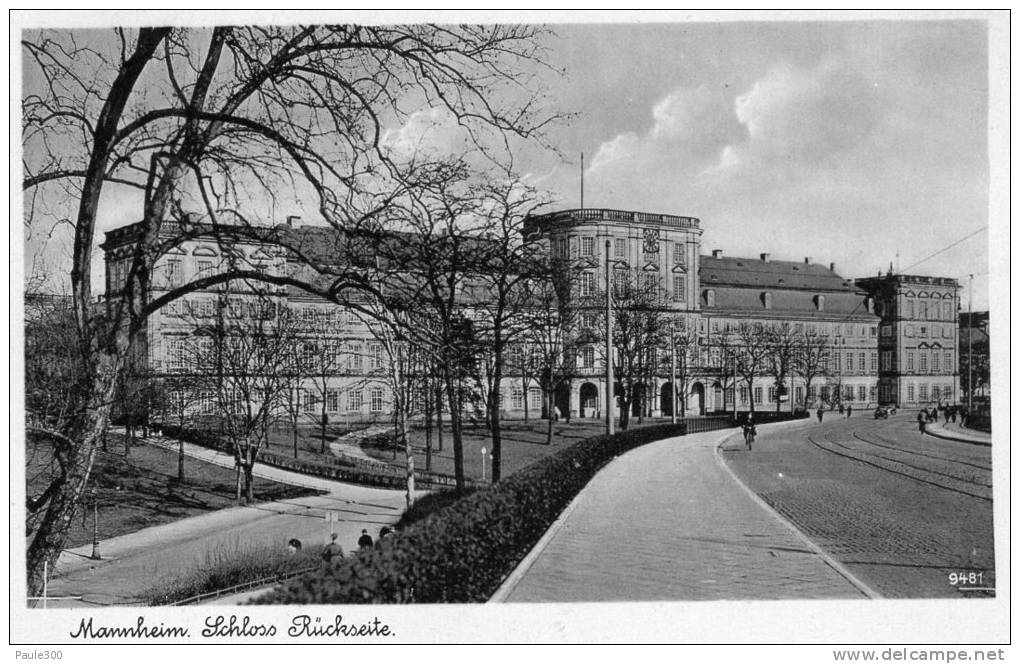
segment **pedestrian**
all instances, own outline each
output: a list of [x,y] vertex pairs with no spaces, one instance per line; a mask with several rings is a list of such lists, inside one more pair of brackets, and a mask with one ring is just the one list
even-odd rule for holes
[[337,541],[338,537],[338,533],[331,533],[331,540],[324,548],[321,554],[321,558],[327,565],[331,565],[343,558],[343,551]]
[[387,526],[383,526],[380,530],[377,539],[375,543],[377,549],[383,542],[383,540],[387,539],[392,535],[392,530]]
[[296,538],[291,538],[288,542],[288,550],[291,555],[294,555],[301,551],[302,547],[302,544],[300,540]]
[[373,547],[373,540],[364,528],[360,537],[358,540],[358,545],[360,549],[368,549]]
[[839,402],[838,407],[838,412],[840,416],[844,416],[844,407],[842,403],[843,402]]
[[922,408],[918,413],[917,418],[918,426],[920,434],[924,437],[926,430],[927,416],[927,412]]
[[824,409],[822,406],[819,406],[816,412],[817,418],[819,423],[822,423],[823,419]]
[[851,417],[852,411],[852,404],[848,404],[847,406],[846,413],[846,417],[849,419]]
[[966,428],[968,422],[969,416],[969,409],[965,406],[961,406],[960,413],[960,428]]
[[955,404],[949,407],[950,421],[955,424],[957,418],[958,408]]
[[943,411],[943,415],[946,427],[949,425],[950,419],[950,407],[944,405],[942,409]]

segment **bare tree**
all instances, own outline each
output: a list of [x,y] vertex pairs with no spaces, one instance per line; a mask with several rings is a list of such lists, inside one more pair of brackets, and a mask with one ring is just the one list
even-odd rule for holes
[[816,378],[826,378],[829,374],[831,351],[831,344],[827,336],[808,334],[801,333],[798,337],[798,341],[794,353],[793,370],[805,383],[805,402],[803,406],[807,407],[812,385]]
[[[359,227],[369,222],[408,186],[408,171],[393,162],[381,138],[385,118],[406,119],[405,106],[444,108],[481,145],[487,136],[535,138],[550,118],[541,114],[541,96],[523,64],[541,64],[540,29],[524,26],[250,26],[203,30],[161,28],[115,29],[103,38],[47,30],[23,39],[25,92],[22,101],[26,220],[31,229],[52,218],[73,220],[71,284],[83,374],[84,416],[66,433],[70,443],[65,476],[51,494],[28,551],[29,593],[39,593],[44,561],[54,562],[63,545],[65,529],[87,484],[97,445],[107,427],[112,398],[128,352],[150,313],[185,293],[246,276],[293,285],[331,298],[341,288],[366,288],[360,271],[332,265],[328,284],[282,276],[269,277],[242,270],[192,281],[150,300],[148,285],[156,261],[178,238],[162,239],[168,221],[193,202],[214,223],[244,224],[257,217],[285,190],[297,198],[307,193],[321,218],[337,227]],[[145,199],[134,254],[103,320],[92,309],[91,274],[100,198],[108,182],[139,191]],[[37,207],[36,202],[61,199],[45,192],[56,187],[77,210],[57,213]],[[380,187],[380,172],[399,184]]]
[[[787,380],[793,371],[797,358],[798,349],[800,345],[800,336],[788,322],[775,322],[767,326],[764,331],[769,347],[767,370],[775,381],[776,399],[776,413],[780,412],[782,397],[788,391]],[[791,394],[790,402],[792,412],[793,404],[793,399]]]
[[[612,287],[613,319],[614,376],[619,386],[618,393],[620,408],[620,429],[628,429],[632,409],[637,405],[639,417],[645,412],[648,396],[648,380],[657,367],[658,351],[668,338],[670,317],[667,298],[657,275],[636,270],[615,270]],[[605,316],[595,316],[601,338],[605,338]],[[604,296],[599,296],[594,302],[603,301]],[[603,360],[605,352],[599,344]]]
[[696,329],[689,322],[683,319],[673,319],[669,324],[667,330],[670,357],[664,359],[673,365],[669,367],[663,366],[661,371],[668,374],[675,368],[676,384],[672,385],[672,402],[671,407],[675,409],[679,403],[681,418],[685,418],[687,410],[687,385],[691,380],[698,350]]
[[734,368],[735,373],[747,387],[749,394],[750,409],[751,413],[755,413],[754,381],[768,372],[771,352],[771,343],[770,338],[763,324],[759,322],[740,321],[735,331],[729,332],[727,343],[723,348]]

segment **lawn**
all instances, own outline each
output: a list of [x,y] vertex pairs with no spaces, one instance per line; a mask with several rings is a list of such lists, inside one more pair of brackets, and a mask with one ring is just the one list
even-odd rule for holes
[[[97,453],[89,488],[97,486],[99,535],[101,540],[235,505],[234,495],[235,477],[233,469],[216,466],[188,457],[185,461],[185,482],[177,483],[177,453],[145,444],[135,445],[125,458],[122,437],[111,433],[108,437],[108,451]],[[29,496],[38,495],[47,485],[53,464],[47,447],[29,442],[26,452],[27,491]],[[72,523],[65,546],[69,548],[90,543],[93,537],[93,514],[90,491],[86,491],[86,503]],[[315,491],[256,478],[255,494],[258,501],[269,501],[313,494]]]
[[[526,423],[522,420],[503,421],[502,431],[502,464],[504,477],[548,455],[582,440],[605,433],[605,423],[600,420],[575,418],[572,422],[559,421],[553,425],[553,437],[551,445],[546,444],[548,421],[535,419]],[[469,479],[482,480],[482,459],[481,450],[483,446],[491,455],[492,443],[488,430],[481,424],[474,426],[466,424],[463,431],[465,476]],[[452,437],[448,424],[443,429],[443,450],[438,450],[438,439],[434,428],[432,439],[432,471],[453,476],[454,468]],[[381,461],[402,466],[404,462],[402,452],[394,457],[392,447],[383,447],[363,442],[360,448],[367,454]],[[416,468],[425,468],[425,428],[415,427],[411,434],[415,455]],[[646,418],[640,426],[635,419],[631,421],[630,428],[665,422],[669,419]],[[487,458],[485,464],[485,479],[491,479],[491,459]]]

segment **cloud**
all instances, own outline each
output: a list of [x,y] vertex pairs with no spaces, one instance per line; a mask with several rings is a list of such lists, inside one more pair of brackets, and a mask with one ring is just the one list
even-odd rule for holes
[[400,127],[385,130],[381,137],[381,143],[394,157],[406,159],[416,156],[442,157],[467,151],[470,143],[467,131],[459,125],[455,116],[446,108],[434,107],[413,112]]

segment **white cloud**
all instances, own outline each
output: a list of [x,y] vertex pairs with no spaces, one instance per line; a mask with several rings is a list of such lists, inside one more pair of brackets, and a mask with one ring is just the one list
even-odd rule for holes
[[469,144],[469,137],[465,129],[459,125],[455,116],[447,108],[435,107],[417,111],[411,114],[403,125],[397,128],[385,130],[381,137],[381,144],[394,156],[401,158],[410,158],[417,155],[432,156],[445,156],[464,152]]

